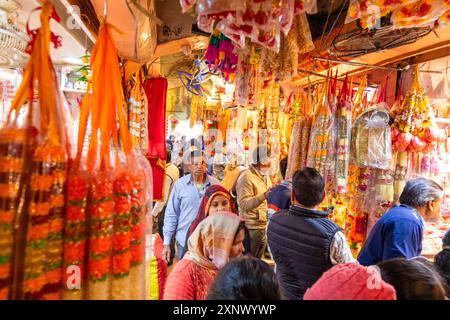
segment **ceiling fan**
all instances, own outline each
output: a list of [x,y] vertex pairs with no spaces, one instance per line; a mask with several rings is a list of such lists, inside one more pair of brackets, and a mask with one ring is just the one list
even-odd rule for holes
[[356,57],[367,54],[394,48],[415,42],[419,39],[429,34],[433,30],[432,26],[415,27],[411,28],[396,29],[391,25],[386,25],[376,29],[366,29],[358,28],[344,34],[338,35],[333,41],[331,45],[330,51],[333,56],[342,58],[347,57]]

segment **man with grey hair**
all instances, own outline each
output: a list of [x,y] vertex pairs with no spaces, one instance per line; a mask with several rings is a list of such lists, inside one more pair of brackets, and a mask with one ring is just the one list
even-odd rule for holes
[[404,258],[409,259],[421,255],[423,234],[424,220],[430,222],[436,222],[440,216],[440,211],[443,195],[443,189],[439,184],[429,179],[421,178],[417,178],[407,182],[399,200],[400,204],[393,207],[380,218],[371,231],[359,256],[358,261],[364,266],[374,265],[381,261],[396,258]]

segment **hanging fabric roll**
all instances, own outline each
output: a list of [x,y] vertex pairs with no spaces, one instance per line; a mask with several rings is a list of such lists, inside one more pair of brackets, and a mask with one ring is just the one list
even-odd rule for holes
[[149,118],[148,123],[151,123],[148,129],[148,148],[149,150],[147,156],[152,168],[153,176],[153,199],[157,201],[163,199],[163,193],[165,173],[166,151],[166,141],[165,137],[166,133],[166,123],[165,119],[166,113],[166,101],[168,85],[168,82],[166,78],[154,78],[152,79],[147,79],[144,83],[144,88],[148,101],[148,112]]

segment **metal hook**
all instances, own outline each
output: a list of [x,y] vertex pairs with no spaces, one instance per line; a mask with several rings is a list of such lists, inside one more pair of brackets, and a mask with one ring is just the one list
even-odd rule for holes
[[131,8],[129,0],[125,0],[125,2],[130,12],[133,17],[135,26],[135,43],[134,54],[136,59],[138,59],[138,20],[137,16],[133,11]]
[[104,0],[104,21],[106,24],[108,12],[108,0]]

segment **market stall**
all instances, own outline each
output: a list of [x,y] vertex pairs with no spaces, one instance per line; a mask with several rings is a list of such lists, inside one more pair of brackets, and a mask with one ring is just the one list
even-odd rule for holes
[[[168,135],[195,137],[202,135],[203,146],[209,162],[226,142],[225,157],[229,166],[248,165],[251,152],[261,143],[271,150],[272,167],[268,174],[274,184],[280,181],[278,166],[281,159],[289,157],[286,177],[289,181],[296,171],[305,167],[316,168],[325,177],[327,196],[321,207],[334,209],[331,217],[344,231],[353,253],[357,255],[373,225],[396,202],[407,180],[419,176],[433,179],[445,189],[440,221],[426,225],[422,254],[431,259],[441,248],[441,237],[450,227],[450,35],[450,2],[444,1],[411,0],[399,1],[354,0],[329,2],[317,0],[265,1],[255,0],[237,1],[170,0],[164,5],[150,1],[75,0],[71,1],[0,1],[0,51],[14,58],[0,61],[0,183],[0,299],[55,300],[100,300],[161,299],[167,271],[161,257],[161,239],[152,232],[151,208],[154,201],[163,200]],[[33,24],[15,19],[17,15],[34,17]],[[80,28],[71,28],[67,20],[77,24]]]

